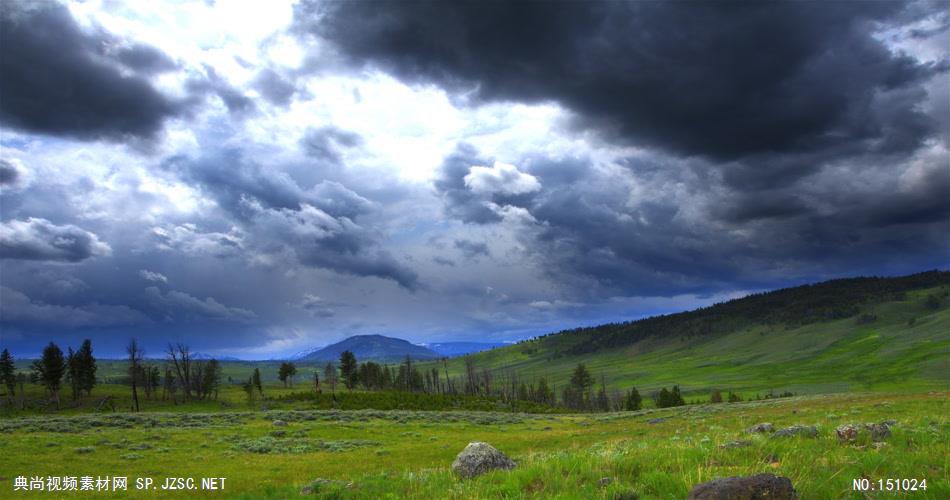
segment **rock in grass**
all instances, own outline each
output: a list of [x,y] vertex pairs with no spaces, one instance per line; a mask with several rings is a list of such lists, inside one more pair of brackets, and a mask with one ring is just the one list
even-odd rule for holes
[[516,464],[511,459],[501,452],[487,443],[479,442],[471,442],[466,447],[456,458],[452,465],[452,470],[462,478],[471,478],[490,471],[499,469],[504,470],[509,470],[515,468]]
[[719,448],[723,449],[727,449],[747,447],[751,446],[752,442],[748,440],[735,440],[719,445]]
[[277,419],[278,420],[274,420],[272,423],[273,426],[284,427],[288,425],[285,421]]
[[751,500],[758,499],[781,500],[794,500],[798,498],[797,493],[793,487],[790,479],[769,474],[759,474],[752,476],[722,478],[697,485],[688,493],[687,500]]
[[789,437],[794,436],[811,437],[813,438],[818,436],[818,429],[814,426],[795,425],[776,431],[771,437]]
[[859,428],[852,424],[844,424],[838,427],[837,427],[835,431],[839,442],[849,442],[854,441],[857,437],[859,433]]
[[774,432],[774,428],[773,424],[769,423],[759,423],[749,428],[748,431],[750,433],[770,433]]
[[887,422],[877,424],[871,423],[865,424],[865,428],[869,431],[871,435],[872,441],[877,442],[883,441],[892,435]]

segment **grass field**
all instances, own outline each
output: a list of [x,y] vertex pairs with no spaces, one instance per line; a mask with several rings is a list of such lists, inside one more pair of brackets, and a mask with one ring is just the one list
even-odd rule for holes
[[[131,491],[84,494],[94,498],[147,496],[133,487],[136,478],[151,477],[159,485],[168,477],[226,477],[224,491],[188,491],[188,495],[250,499],[297,497],[302,487],[317,479],[315,495],[325,498],[632,498],[683,498],[692,485],[717,477],[769,472],[789,477],[803,498],[868,498],[852,489],[852,479],[926,478],[927,490],[909,494],[909,498],[949,498],[948,469],[950,458],[950,392],[925,392],[911,394],[876,393],[811,396],[755,402],[702,405],[627,413],[554,415],[478,412],[324,411],[311,410],[121,413],[7,418],[0,420],[3,444],[0,460],[0,496],[7,498],[73,498],[84,493],[12,492],[16,476],[128,476]],[[470,440],[487,441],[512,457],[520,466],[511,472],[495,472],[469,480],[456,479],[448,468],[454,457]],[[873,446],[865,436],[852,444],[839,443],[832,429],[843,423],[877,422],[894,418],[893,435],[881,446]],[[745,433],[748,426],[767,421],[779,427],[801,424],[818,426],[818,438],[773,438]],[[149,491],[147,497],[183,497],[185,491]],[[737,439],[750,440],[747,447],[724,449],[719,446]],[[272,425],[275,418],[288,422],[286,428]]]

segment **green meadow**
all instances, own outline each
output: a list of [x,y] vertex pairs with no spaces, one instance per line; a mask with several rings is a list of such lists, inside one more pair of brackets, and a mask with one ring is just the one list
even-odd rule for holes
[[[187,496],[239,498],[295,498],[309,484],[312,496],[325,498],[683,498],[692,485],[717,477],[769,472],[791,478],[802,499],[889,498],[895,495],[853,491],[853,479],[926,479],[926,489],[906,494],[907,498],[949,498],[950,392],[840,394],[602,414],[552,415],[489,412],[327,411],[305,409],[240,411],[120,413],[24,417],[0,420],[4,448],[0,458],[0,490],[5,498],[171,498]],[[21,476],[128,476],[130,490],[115,492],[12,492],[15,477]],[[494,472],[468,480],[457,479],[449,468],[454,457],[469,441],[486,441],[511,456],[519,465],[511,472]],[[885,444],[873,443],[864,435],[852,443],[839,443],[833,428],[845,423],[877,422],[897,420]],[[747,427],[769,421],[778,428],[799,424],[817,426],[818,437],[770,437],[746,432]],[[225,477],[224,490],[163,491],[160,487],[168,477],[202,478]],[[137,478],[152,478],[154,490],[140,491],[133,488]],[[737,447],[727,447],[732,441],[746,441]],[[283,420],[287,426],[274,426],[273,420]]]

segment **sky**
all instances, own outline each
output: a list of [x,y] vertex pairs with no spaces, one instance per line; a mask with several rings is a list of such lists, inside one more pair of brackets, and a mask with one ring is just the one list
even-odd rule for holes
[[384,334],[418,342],[516,340],[563,329],[691,309],[758,291],[847,276],[907,274],[950,264],[950,2],[458,2],[195,1],[129,2],[93,0],[79,2],[7,1],[0,14],[0,345],[21,356],[34,356],[49,341],[71,347],[90,337],[100,356],[118,355],[132,336],[154,356],[169,342],[184,342],[194,351],[248,359],[275,358],[363,334]]

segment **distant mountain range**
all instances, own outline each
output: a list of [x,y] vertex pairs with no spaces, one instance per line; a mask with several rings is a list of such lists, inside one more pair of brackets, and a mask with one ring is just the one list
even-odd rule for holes
[[450,357],[474,353],[505,346],[510,344],[498,342],[494,343],[478,342],[458,342],[450,342],[432,343],[425,346],[443,356]]
[[342,352],[351,350],[359,362],[370,361],[389,362],[403,360],[407,355],[416,360],[435,359],[442,356],[437,352],[428,348],[410,343],[406,340],[378,335],[356,335],[334,344],[307,352],[298,353],[294,358],[300,361],[338,361]]

